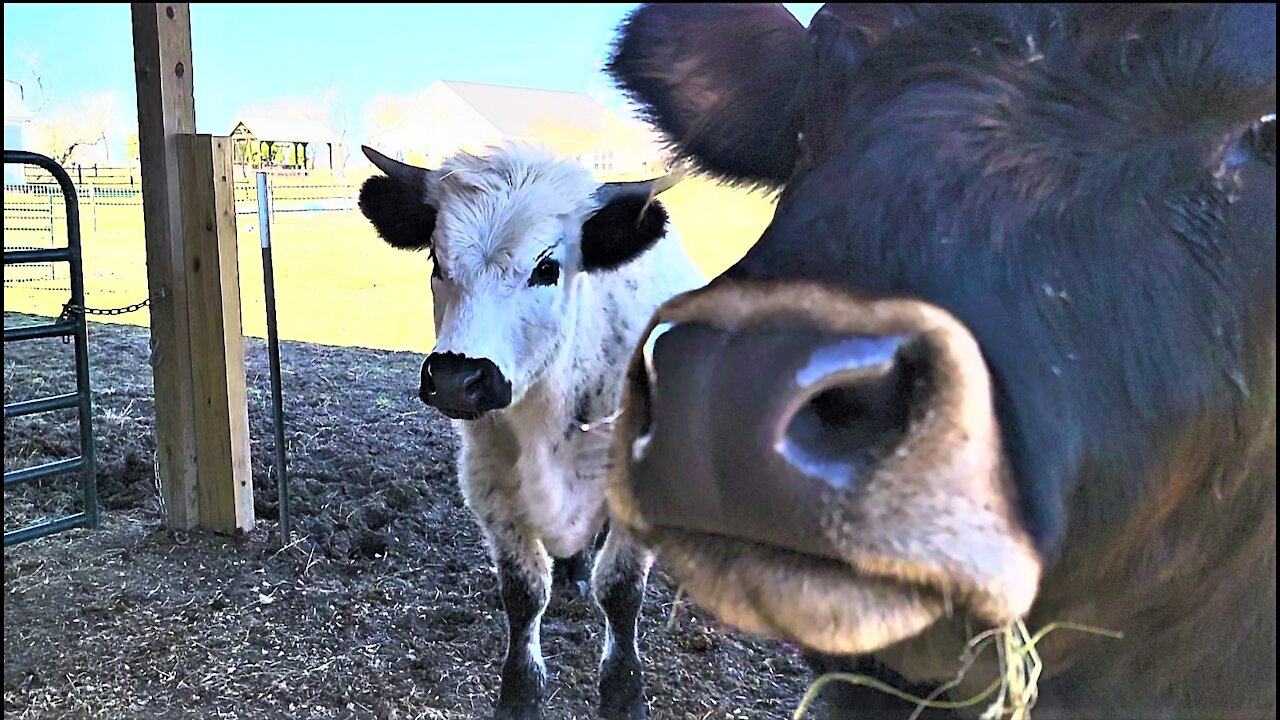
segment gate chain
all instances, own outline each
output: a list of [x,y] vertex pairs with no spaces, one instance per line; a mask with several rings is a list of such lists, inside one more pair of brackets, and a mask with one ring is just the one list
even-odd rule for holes
[[[142,301],[122,307],[101,309],[73,304],[69,301],[64,304],[58,319],[60,321],[68,321],[75,314],[106,316],[116,316],[134,312],[150,306],[153,300],[160,300],[165,296],[164,289],[158,289]],[[63,337],[64,344],[69,344],[71,338]]]

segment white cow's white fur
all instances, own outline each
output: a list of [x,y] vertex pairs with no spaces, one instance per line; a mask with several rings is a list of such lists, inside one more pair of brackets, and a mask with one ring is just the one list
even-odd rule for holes
[[[462,438],[460,480],[464,497],[483,529],[502,582],[504,597],[524,597],[517,621],[508,606],[510,638],[499,704],[522,701],[506,695],[508,681],[520,685],[508,669],[531,663],[540,679],[546,676],[539,640],[540,619],[550,596],[552,557],[568,557],[587,548],[606,518],[604,483],[612,424],[598,422],[616,413],[630,355],[655,308],[672,296],[703,283],[673,230],[628,264],[614,270],[585,272],[582,267],[582,223],[597,210],[595,195],[600,186],[585,169],[528,146],[508,144],[483,156],[457,155],[428,176],[428,195],[438,211],[431,246],[438,267],[432,281],[438,342],[433,351],[491,360],[511,383],[512,404],[474,420],[456,421]],[[601,668],[601,703],[640,703],[638,676],[635,622],[651,557],[613,527],[596,563],[591,581],[607,619]],[[530,284],[530,276],[541,258],[558,260],[561,270],[554,285]]]
[[[547,554],[564,558],[586,547],[605,519],[603,480],[609,438],[608,425],[582,431],[580,426],[615,413],[627,362],[649,317],[660,303],[703,282],[673,230],[642,255],[617,270],[587,273],[581,270],[581,227],[595,208],[593,194],[600,185],[587,170],[532,146],[509,144],[481,156],[459,153],[430,176],[428,194],[439,211],[431,248],[440,271],[432,281],[438,342],[433,350],[492,360],[512,384],[512,405],[473,421],[457,421],[462,439],[460,474],[465,499],[485,529],[491,545],[529,544],[539,557],[528,571],[542,573]],[[563,267],[559,281],[552,286],[530,286],[528,280],[536,262],[548,252]]]
[[[461,436],[460,482],[465,500],[481,525],[497,570],[510,635],[495,714],[501,718],[538,715],[546,679],[539,641],[539,624],[552,590],[552,557],[570,558],[570,580],[583,580],[580,552],[587,550],[607,517],[604,488],[612,427],[632,350],[659,304],[704,282],[647,190],[660,186],[651,182],[604,189],[585,169],[529,145],[507,144],[481,155],[457,154],[436,171],[410,167],[366,148],[365,153],[388,177],[370,179],[361,190],[360,207],[389,245],[413,249],[430,247],[434,260],[432,283],[437,344],[423,366],[423,398],[438,401],[439,383],[460,380],[443,366],[483,367],[493,398],[471,412],[440,404],[452,416],[473,418],[455,421]],[[645,705],[636,630],[651,556],[617,526],[611,526],[590,578],[606,622],[600,672],[600,711],[606,717],[638,717]],[[496,410],[505,400],[505,382],[510,382],[510,403]],[[584,241],[584,222],[592,229]]]

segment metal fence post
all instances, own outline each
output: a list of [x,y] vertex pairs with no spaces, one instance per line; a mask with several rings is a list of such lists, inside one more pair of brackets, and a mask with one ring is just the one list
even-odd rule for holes
[[287,546],[290,540],[291,530],[284,428],[284,420],[280,363],[270,225],[271,221],[270,199],[266,172],[257,172],[257,197],[260,240],[263,264],[265,298],[272,394],[272,404],[275,446],[275,463],[281,546]]

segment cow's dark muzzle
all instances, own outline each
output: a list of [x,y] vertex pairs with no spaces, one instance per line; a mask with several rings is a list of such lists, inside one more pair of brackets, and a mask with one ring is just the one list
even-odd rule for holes
[[893,452],[903,436],[915,397],[927,391],[925,374],[913,363],[911,336],[840,335],[811,327],[777,324],[742,333],[695,321],[657,326],[642,350],[645,373],[636,402],[648,408],[648,424],[634,440],[632,471],[641,514],[669,527],[738,538],[836,560],[842,556],[822,526],[823,510],[835,492],[856,493],[868,470],[876,466],[878,456]]
[[512,393],[511,384],[493,362],[487,359],[473,359],[454,353],[433,353],[427,357],[422,366],[419,396],[423,402],[438,409],[447,416],[454,419],[471,420],[476,419],[488,412],[505,408],[511,403]]
[[822,652],[865,652],[916,634],[961,602],[981,618],[1000,623],[1026,612],[1034,596],[1041,566],[1020,522],[1002,459],[985,366],[972,335],[950,315],[932,305],[908,300],[868,301],[813,285],[768,286],[720,283],[674,300],[660,309],[630,368],[614,448],[615,470],[609,486],[610,507],[618,521],[660,552],[696,600],[739,627],[784,634]]

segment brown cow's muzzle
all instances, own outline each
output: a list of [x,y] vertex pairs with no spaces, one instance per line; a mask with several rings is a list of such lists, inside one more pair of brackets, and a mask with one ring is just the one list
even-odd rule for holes
[[641,540],[653,546],[697,602],[743,629],[782,634],[823,653],[864,653],[912,636],[958,606],[996,625],[1028,612],[1042,568],[1017,515],[1014,494],[1004,470],[987,373],[974,338],[953,317],[936,307],[910,300],[862,300],[816,286],[721,284],[674,299],[659,310],[629,372],[609,491],[612,511]]

